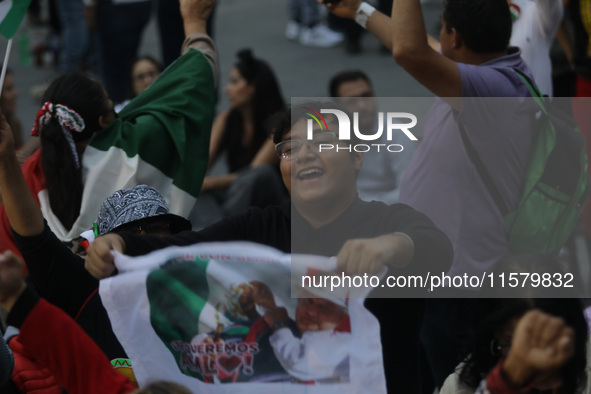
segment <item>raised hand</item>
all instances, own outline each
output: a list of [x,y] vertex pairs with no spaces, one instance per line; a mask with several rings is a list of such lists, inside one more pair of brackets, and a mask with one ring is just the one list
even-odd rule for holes
[[356,11],[359,7],[362,2],[361,0],[341,0],[331,3],[326,3],[322,0],[316,0],[320,4],[324,4],[329,11],[335,15],[343,18],[354,19],[356,15]]
[[183,20],[187,20],[198,19],[204,21],[208,19],[212,12],[217,0],[180,0],[180,9]]
[[514,384],[520,387],[539,381],[547,381],[549,376],[553,376],[572,356],[575,341],[574,332],[561,318],[554,317],[537,310],[533,310],[525,314],[520,320],[515,330],[510,350],[503,366],[503,370]]

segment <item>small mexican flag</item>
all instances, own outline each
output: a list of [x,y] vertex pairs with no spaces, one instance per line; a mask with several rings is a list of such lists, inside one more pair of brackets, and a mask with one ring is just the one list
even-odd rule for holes
[[12,38],[16,32],[25,15],[31,0],[0,0],[0,34],[8,39]]

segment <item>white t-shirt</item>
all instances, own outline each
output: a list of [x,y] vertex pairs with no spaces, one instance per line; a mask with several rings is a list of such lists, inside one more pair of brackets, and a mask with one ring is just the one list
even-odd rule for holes
[[552,67],[549,52],[557,30],[563,18],[564,10],[561,0],[514,0],[513,3],[519,7],[521,11],[519,17],[514,21],[510,45],[519,47],[522,51],[522,57],[531,70],[535,81],[542,93],[553,96],[552,83]]

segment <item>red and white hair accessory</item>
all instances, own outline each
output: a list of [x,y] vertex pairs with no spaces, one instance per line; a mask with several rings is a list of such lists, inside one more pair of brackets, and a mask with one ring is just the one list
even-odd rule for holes
[[45,102],[36,115],[35,123],[31,131],[31,136],[38,136],[42,127],[48,125],[51,119],[56,119],[60,125],[65,137],[69,144],[78,169],[80,166],[79,159],[73,138],[71,132],[82,132],[85,127],[85,123],[82,117],[74,110],[62,104],[54,104],[51,102]]
[[83,118],[74,110],[62,104],[54,104],[50,102],[45,102],[41,108],[37,113],[35,123],[31,132],[31,136],[38,136],[41,128],[49,123],[51,118],[55,118],[64,129],[71,131],[80,132],[84,130],[85,126]]

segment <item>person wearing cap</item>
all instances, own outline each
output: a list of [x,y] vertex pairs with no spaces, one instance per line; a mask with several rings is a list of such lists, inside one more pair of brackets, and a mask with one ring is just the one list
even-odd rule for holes
[[[84,259],[71,251],[49,228],[43,217],[40,209],[28,188],[17,161],[11,131],[4,117],[0,113],[0,191],[12,229],[12,233],[28,267],[30,281],[39,295],[63,310],[76,321],[97,344],[113,363],[126,364],[127,357],[122,347],[112,331],[109,319],[98,294],[98,281],[84,269]],[[191,225],[189,221],[177,215],[171,214],[163,197],[155,188],[143,184],[114,192],[103,203],[99,212],[96,229],[97,235],[101,235],[111,232],[128,232],[138,234],[169,235],[191,229]],[[129,373],[130,369],[120,369]]]

